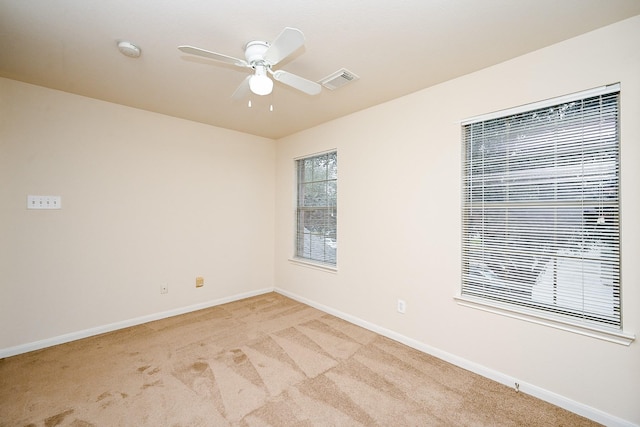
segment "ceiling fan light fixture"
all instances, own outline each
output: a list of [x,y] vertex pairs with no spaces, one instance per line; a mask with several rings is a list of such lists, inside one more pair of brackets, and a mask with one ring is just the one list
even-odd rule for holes
[[266,66],[256,66],[256,71],[255,75],[251,76],[249,80],[249,85],[250,89],[254,94],[262,96],[267,95],[271,93],[273,88],[273,82],[266,74]]

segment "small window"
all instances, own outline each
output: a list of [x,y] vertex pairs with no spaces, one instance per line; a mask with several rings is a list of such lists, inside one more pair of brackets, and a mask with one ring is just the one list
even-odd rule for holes
[[547,106],[532,109],[520,108],[518,112],[504,115],[494,114],[490,118],[463,123],[462,276],[462,295],[491,304],[505,305],[516,311],[598,328],[622,330],[620,272],[619,152],[619,85],[601,89],[595,96],[593,91],[575,97],[549,102]]
[[337,254],[337,152],[334,151],[297,160],[297,206],[296,257],[315,262],[336,266]]

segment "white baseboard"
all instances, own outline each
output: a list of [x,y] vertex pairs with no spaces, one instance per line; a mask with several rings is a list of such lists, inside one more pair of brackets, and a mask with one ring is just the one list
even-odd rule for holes
[[0,349],[0,358],[4,358],[69,342],[105,333],[162,319],[199,310],[255,296],[274,291],[273,287],[260,290],[238,294],[188,306],[148,315],[87,329],[66,334],[42,340],[12,347]]
[[503,373],[494,370],[441,350],[372,323],[324,305],[315,302],[285,290],[276,287],[274,291],[278,293],[359,326],[423,352],[482,376],[515,389],[515,383],[519,383],[519,391],[535,397],[552,404],[607,426],[616,427],[639,427],[638,425],[591,407],[539,387],[533,384],[525,383]]

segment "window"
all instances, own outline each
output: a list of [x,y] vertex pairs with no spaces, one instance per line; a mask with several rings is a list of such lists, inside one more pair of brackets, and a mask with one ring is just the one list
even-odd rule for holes
[[462,277],[462,296],[488,304],[542,317],[599,329],[621,330],[619,176],[619,84],[553,101],[487,117],[463,122]]
[[297,208],[296,257],[325,264],[335,266],[337,257],[337,152],[334,151],[297,160]]

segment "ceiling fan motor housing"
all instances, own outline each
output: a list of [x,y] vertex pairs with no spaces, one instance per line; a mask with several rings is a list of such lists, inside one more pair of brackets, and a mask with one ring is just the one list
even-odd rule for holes
[[251,66],[255,68],[255,65],[261,65],[265,63],[264,59],[264,55],[270,45],[268,42],[260,41],[253,41],[248,43],[245,47],[245,59]]

